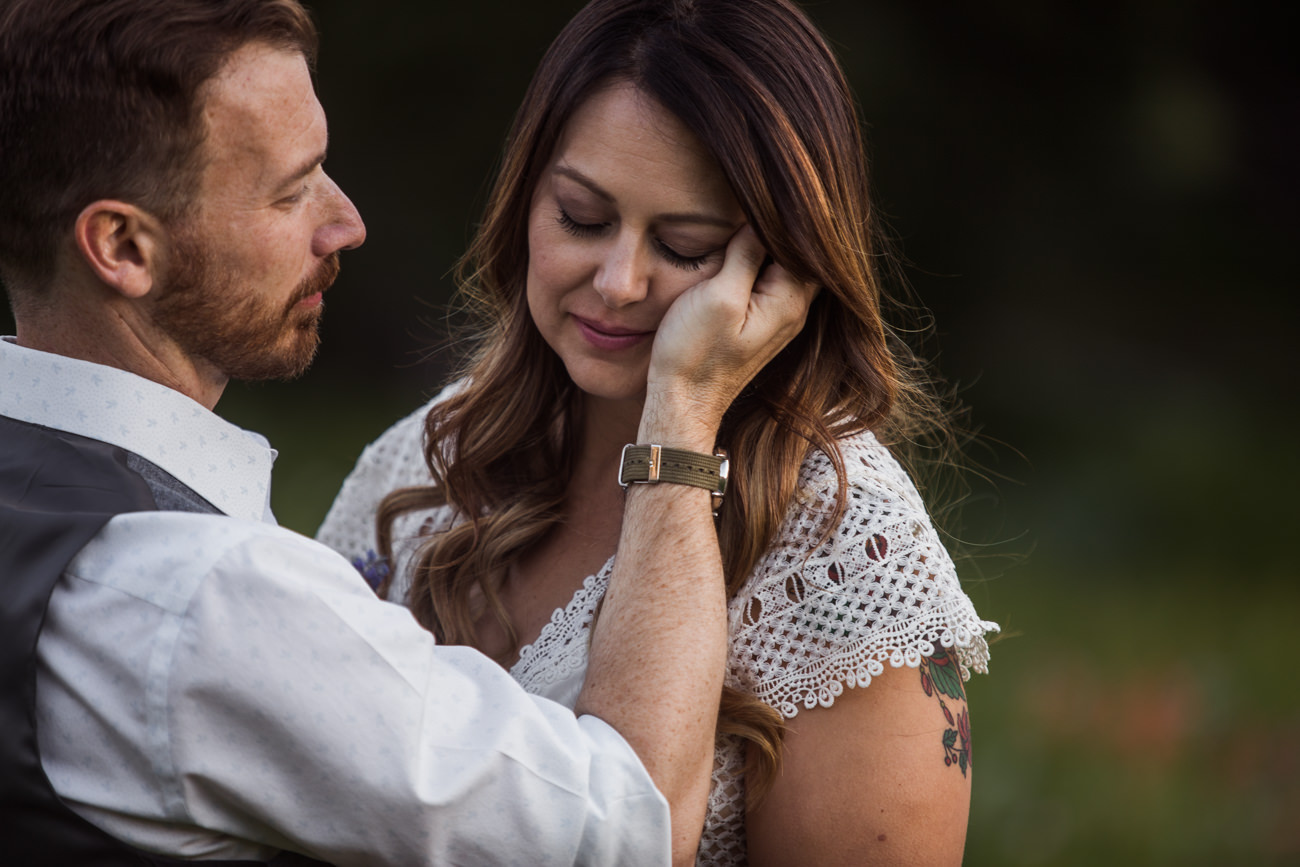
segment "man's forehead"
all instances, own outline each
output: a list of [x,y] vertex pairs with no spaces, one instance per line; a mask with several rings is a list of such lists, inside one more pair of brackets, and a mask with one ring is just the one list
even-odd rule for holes
[[210,116],[258,116],[267,112],[287,118],[295,112],[313,113],[319,108],[305,58],[297,52],[282,49],[263,43],[250,43],[233,52],[205,87],[204,113]]
[[252,180],[260,184],[272,183],[324,149],[327,135],[324,113],[317,99],[305,59],[301,54],[260,43],[254,43],[242,47],[231,55],[207,86],[203,111],[206,126],[207,164],[258,162],[260,170]]

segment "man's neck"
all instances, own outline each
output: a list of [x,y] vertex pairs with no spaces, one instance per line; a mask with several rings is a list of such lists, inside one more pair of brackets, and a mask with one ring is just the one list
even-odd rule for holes
[[19,346],[112,367],[132,373],[181,393],[209,409],[214,409],[229,379],[202,360],[188,357],[175,343],[144,323],[128,309],[110,302],[90,309],[82,305],[68,304],[18,317],[16,338]]

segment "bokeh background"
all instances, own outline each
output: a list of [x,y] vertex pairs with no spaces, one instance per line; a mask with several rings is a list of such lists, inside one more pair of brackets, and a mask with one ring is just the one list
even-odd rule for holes
[[[1295,303],[1300,99],[1286,4],[1154,0],[927,4],[890,0],[819,0],[806,6],[838,49],[867,119],[876,195],[904,249],[911,283],[938,323],[933,355],[969,405],[985,440],[972,454],[991,474],[963,510],[964,574],[982,615],[1003,625],[989,675],[970,683],[978,757],[966,863],[974,865],[1300,864],[1300,704],[1294,646],[1300,595],[1293,552],[1297,511]],[[296,384],[232,385],[220,409],[230,419],[265,432],[280,449],[274,506],[286,525],[311,534],[361,447],[438,388],[446,375],[445,306],[453,287],[450,272],[470,233],[514,109],[545,46],[580,3],[570,0],[315,0],[324,43],[317,84],[333,128],[328,168],[364,213],[371,234],[328,296],[324,349],[313,371]]]

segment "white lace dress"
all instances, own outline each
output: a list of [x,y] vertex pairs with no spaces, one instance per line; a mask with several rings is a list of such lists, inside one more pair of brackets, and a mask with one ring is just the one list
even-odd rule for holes
[[[819,517],[833,509],[837,485],[832,463],[816,452],[802,467],[795,499],[773,544],[729,607],[730,643],[726,683],[753,693],[789,719],[805,708],[830,707],[845,687],[865,688],[887,665],[916,667],[940,646],[954,653],[964,675],[987,671],[988,649],[983,635],[999,627],[979,619],[909,477],[873,435],[867,433],[841,441],[850,501],[836,531],[826,543],[817,547]],[[422,454],[424,407],[393,427],[364,451],[319,530],[318,539],[364,567],[373,559],[375,510],[382,497],[396,488],[430,483]],[[596,574],[588,577],[564,610],[556,610],[534,643],[525,647],[510,673],[527,689],[573,707],[580,690],[587,662],[587,632],[610,575],[612,559]],[[726,741],[718,749],[698,865],[741,865],[745,864],[743,745]],[[441,509],[399,517],[394,528],[396,570],[389,598],[402,602],[409,591],[410,566],[419,535],[448,525],[451,510]]]

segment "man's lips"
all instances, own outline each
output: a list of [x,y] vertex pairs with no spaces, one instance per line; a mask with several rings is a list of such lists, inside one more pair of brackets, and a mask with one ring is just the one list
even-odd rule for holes
[[331,287],[340,273],[340,258],[338,253],[334,252],[325,258],[313,273],[298,286],[298,299],[291,304],[292,308],[313,309],[321,306],[323,293]]

